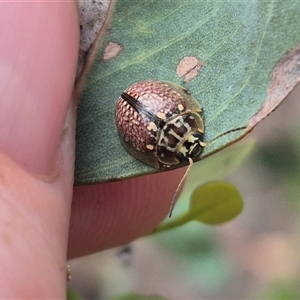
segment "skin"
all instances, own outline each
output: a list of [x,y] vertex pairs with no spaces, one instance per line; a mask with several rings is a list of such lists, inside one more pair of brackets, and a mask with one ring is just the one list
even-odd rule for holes
[[73,188],[75,136],[76,100],[72,97],[72,93],[76,69],[79,37],[78,13],[75,3],[59,1],[55,2],[29,2],[0,2],[0,92],[1,96],[0,129],[0,267],[1,271],[0,298],[64,298],[66,286],[66,264],[67,258],[77,257],[127,243],[149,232],[167,215],[174,192],[185,170],[184,169],[112,183],[81,187]]

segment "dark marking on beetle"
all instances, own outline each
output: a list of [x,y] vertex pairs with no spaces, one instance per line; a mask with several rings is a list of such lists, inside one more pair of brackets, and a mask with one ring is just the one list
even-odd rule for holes
[[122,93],[121,98],[129,104],[139,115],[143,115],[145,116],[154,122],[159,127],[163,126],[162,124],[166,123],[160,118],[156,115],[147,109],[148,108],[139,101],[127,93],[123,92],[125,93]]

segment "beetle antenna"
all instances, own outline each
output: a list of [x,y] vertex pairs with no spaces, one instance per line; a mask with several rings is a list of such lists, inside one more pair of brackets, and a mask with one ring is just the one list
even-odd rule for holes
[[223,136],[236,131],[242,130],[248,128],[245,126],[241,127],[240,127],[229,130],[213,138],[213,139],[206,142],[201,142],[200,146],[201,145],[203,147],[207,146],[208,145],[218,139],[222,137],[223,137]]
[[173,197],[169,213],[169,218],[171,218],[172,214],[176,201],[177,201],[179,192],[191,168],[193,164],[193,160],[189,157],[188,156],[189,164],[189,165],[184,175],[180,181],[178,186]]

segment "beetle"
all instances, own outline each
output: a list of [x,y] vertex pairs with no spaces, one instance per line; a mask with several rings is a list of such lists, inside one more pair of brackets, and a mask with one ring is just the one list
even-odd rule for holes
[[195,98],[184,88],[174,83],[166,81],[160,81],[148,80],[135,83],[128,87],[121,95],[117,102],[116,109],[116,123],[121,141],[126,150],[134,157],[144,163],[157,169],[163,169],[182,166],[189,165],[175,192],[171,205],[169,216],[170,218],[180,189],[194,161],[198,160],[203,149],[207,144],[212,142],[224,135],[237,130],[245,129],[246,127],[235,128],[219,135],[205,144],[203,141],[204,129],[204,124],[202,116],[202,108]]
[[198,102],[182,87],[173,83],[165,81],[156,81],[148,80],[134,83],[123,92],[117,103],[116,110],[116,122],[121,141],[125,148],[131,155],[144,163],[157,169],[169,168],[172,166],[181,166],[189,164],[199,157],[205,144],[202,140],[204,132],[204,126],[203,119],[201,115],[202,109]]

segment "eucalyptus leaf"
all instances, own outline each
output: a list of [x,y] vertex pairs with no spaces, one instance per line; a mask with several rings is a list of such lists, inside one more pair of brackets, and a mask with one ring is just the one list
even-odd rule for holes
[[190,203],[190,210],[189,214],[193,216],[193,219],[205,224],[214,225],[221,224],[230,220],[234,218],[242,211],[243,205],[242,197],[236,187],[229,183],[222,181],[216,182],[209,182],[205,184],[201,185],[195,189],[192,195]]
[[200,184],[193,192],[190,199],[189,209],[177,215],[161,224],[148,234],[148,236],[160,233],[186,224],[192,221],[196,221],[210,225],[218,225],[233,219],[242,211],[243,205],[242,197],[236,187],[229,183],[224,181],[212,181],[204,184]]
[[[115,105],[121,93],[132,83],[143,80],[162,80],[171,81],[184,87],[197,99],[203,108],[205,125],[205,141],[209,141],[227,131],[245,126],[245,130],[238,131],[225,135],[208,145],[201,154],[200,159],[207,157],[243,137],[260,121],[276,107],[299,80],[299,52],[296,47],[299,42],[300,16],[300,1],[256,1],[146,0],[118,0],[110,17],[109,29],[102,39],[96,56],[87,78],[85,88],[81,95],[78,107],[76,163],[75,180],[76,184],[85,184],[115,180],[158,171],[140,162],[125,151],[120,142],[115,124]],[[186,75],[178,68],[183,60],[190,57],[195,58],[198,63]],[[114,55],[109,55],[111,48],[115,49]]]

